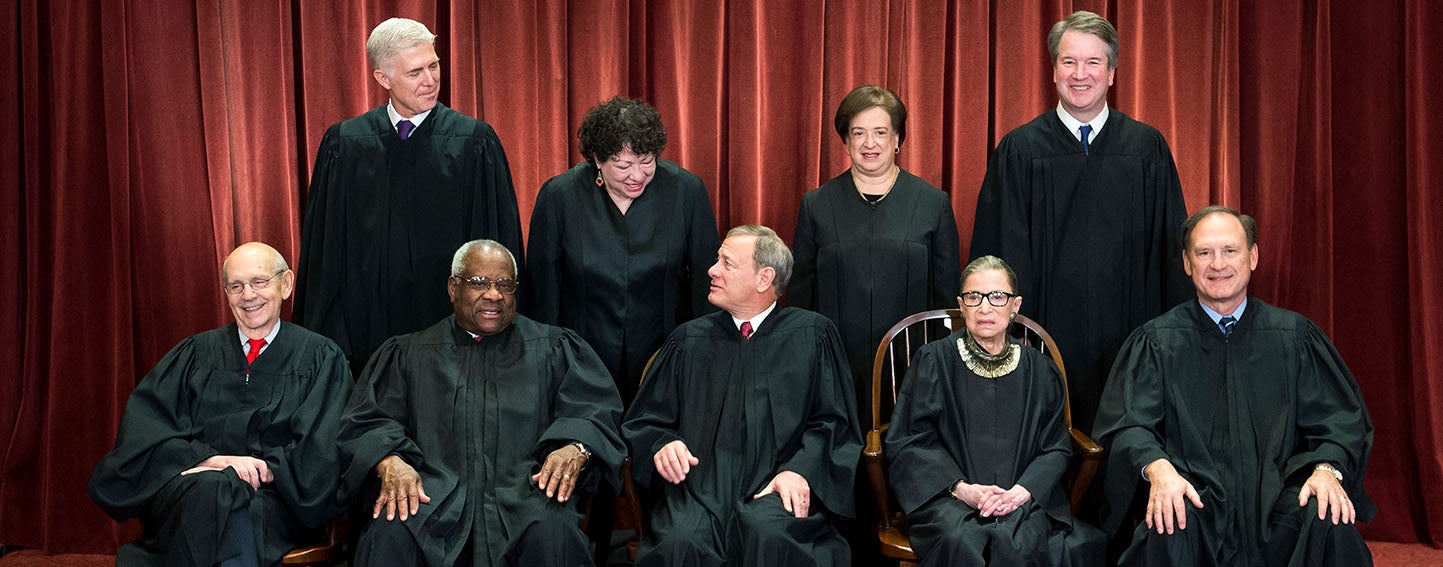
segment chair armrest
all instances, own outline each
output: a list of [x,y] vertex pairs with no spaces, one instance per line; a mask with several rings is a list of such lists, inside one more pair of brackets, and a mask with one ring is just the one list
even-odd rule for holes
[[893,523],[893,511],[890,506],[891,496],[886,474],[886,464],[881,441],[881,436],[886,427],[885,425],[880,428],[869,431],[866,436],[863,454],[863,464],[867,471],[873,493],[876,498],[882,528],[891,528]]
[[1077,472],[1069,491],[1070,507],[1074,515],[1078,513],[1084,496],[1088,490],[1099,466],[1103,448],[1087,435],[1078,429],[1070,428],[1069,432],[1072,438],[1074,451],[1079,460]]

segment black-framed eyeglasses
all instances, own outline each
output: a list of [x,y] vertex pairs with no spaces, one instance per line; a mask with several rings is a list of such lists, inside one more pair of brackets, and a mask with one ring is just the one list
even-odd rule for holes
[[456,280],[465,285],[471,290],[477,293],[484,293],[494,287],[503,294],[513,294],[517,291],[519,284],[517,280],[510,278],[493,279],[476,276],[465,278],[458,276],[451,276]]
[[963,305],[970,307],[976,307],[981,305],[984,297],[986,298],[988,303],[995,307],[1005,307],[1009,300],[1019,295],[1003,291],[993,291],[985,293],[975,292],[962,292],[961,297]]
[[287,271],[283,269],[264,279],[259,278],[253,279],[248,282],[231,282],[223,285],[223,290],[228,294],[233,295],[242,293],[247,285],[252,289],[257,291],[265,289],[269,287],[274,279]]

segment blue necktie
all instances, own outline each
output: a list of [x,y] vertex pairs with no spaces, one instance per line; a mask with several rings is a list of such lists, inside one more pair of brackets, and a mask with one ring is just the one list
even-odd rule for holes
[[1085,155],[1089,153],[1089,137],[1093,127],[1087,124],[1083,124],[1079,129],[1081,135],[1081,139]]
[[1224,316],[1219,321],[1219,327],[1225,336],[1230,336],[1233,331],[1237,321],[1235,317],[1231,316]]
[[403,140],[407,140],[416,126],[408,120],[403,119],[396,123],[399,136]]

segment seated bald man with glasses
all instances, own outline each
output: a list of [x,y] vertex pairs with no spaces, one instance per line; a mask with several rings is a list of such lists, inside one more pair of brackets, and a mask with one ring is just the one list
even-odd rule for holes
[[118,565],[274,565],[297,544],[315,539],[314,532],[339,511],[334,496],[338,483],[336,441],[340,417],[352,383],[345,357],[335,342],[280,319],[281,305],[291,295],[295,276],[280,253],[268,245],[253,242],[238,247],[222,264],[222,287],[236,322],[187,338],[171,350],[139,383],[127,402],[115,447],[96,467],[89,488],[91,498],[117,521],[140,517],[145,529],[141,539],[120,548]]
[[342,420],[343,495],[365,493],[372,519],[360,536],[354,565],[589,565],[593,552],[580,527],[581,513],[576,491],[591,491],[600,481],[617,485],[624,450],[617,427],[623,409],[615,385],[602,361],[580,337],[569,330],[536,322],[516,314],[517,265],[510,251],[496,241],[476,240],[461,246],[454,255],[447,286],[454,313],[425,330],[388,339],[366,365]]

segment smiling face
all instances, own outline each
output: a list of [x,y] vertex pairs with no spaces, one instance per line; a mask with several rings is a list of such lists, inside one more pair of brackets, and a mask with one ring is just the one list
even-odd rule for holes
[[845,144],[854,167],[863,173],[875,176],[889,174],[893,167],[899,142],[893,127],[892,119],[886,110],[880,107],[872,107],[855,115],[850,122]]
[[439,60],[431,43],[423,43],[399,51],[379,68],[372,71],[376,81],[389,91],[393,107],[403,117],[409,118],[433,108],[436,103],[441,81]]
[[[239,247],[228,256],[222,267],[223,285],[242,284],[240,293],[225,295],[241,332],[253,339],[264,338],[279,320],[282,304],[292,293],[295,273],[276,263],[278,255],[271,247],[258,243],[249,243]],[[264,289],[256,289],[251,283],[263,281]]]
[[1199,299],[1210,308],[1224,315],[1229,315],[1238,307],[1246,296],[1251,273],[1256,268],[1258,260],[1257,244],[1248,247],[1246,232],[1241,222],[1235,217],[1226,213],[1214,213],[1201,220],[1192,231],[1188,250],[1183,253],[1184,270],[1190,275],[1196,288]]
[[640,196],[656,174],[657,161],[655,154],[636,155],[628,144],[616,154],[604,160],[598,165],[608,194],[620,206],[629,203]]
[[476,276],[493,281],[517,278],[510,258],[504,250],[496,247],[476,246],[465,256],[460,276],[448,279],[448,291],[458,323],[463,329],[481,336],[495,335],[510,326],[516,315],[516,297],[514,293],[505,294],[494,284],[484,291],[478,292],[463,281]]
[[1113,84],[1116,69],[1109,66],[1106,43],[1096,35],[1073,30],[1064,32],[1058,45],[1057,57],[1054,63],[1054,80],[1063,108],[1080,122],[1090,122],[1105,107],[1108,88]]
[[1005,335],[1015,313],[1020,309],[1022,297],[1012,297],[1001,307],[993,306],[985,296],[996,291],[1015,293],[1006,271],[995,269],[977,271],[969,275],[963,285],[962,294],[975,292],[984,296],[979,306],[971,307],[965,305],[959,296],[958,301],[965,318],[965,324],[969,334],[981,345],[994,354],[999,353],[1005,344]]

